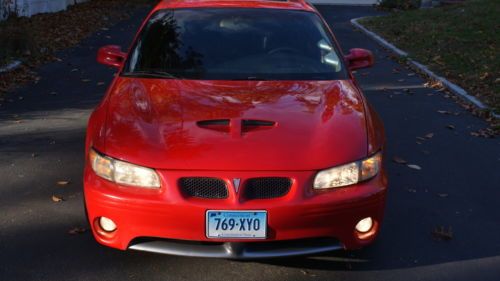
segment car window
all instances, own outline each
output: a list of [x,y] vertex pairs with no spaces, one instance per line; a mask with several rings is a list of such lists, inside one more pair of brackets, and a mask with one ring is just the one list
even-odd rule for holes
[[330,35],[326,30],[321,20],[315,13],[303,11],[269,9],[197,8],[187,9],[163,10],[153,14],[141,32],[133,47],[122,75],[134,75],[148,77],[159,77],[189,79],[222,80],[325,80],[346,79],[347,75],[342,61]]

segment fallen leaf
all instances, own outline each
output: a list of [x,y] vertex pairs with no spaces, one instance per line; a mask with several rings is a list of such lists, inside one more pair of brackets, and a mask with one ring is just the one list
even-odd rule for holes
[[91,82],[91,80],[89,79],[82,79],[81,81],[85,83]]
[[470,135],[475,137],[490,138],[495,138],[498,133],[496,130],[490,128],[487,128],[483,129],[479,129],[479,130],[474,132],[470,132]]
[[438,110],[437,112],[441,114],[451,114],[451,112],[444,110]]
[[433,133],[429,133],[425,135],[425,138],[429,139],[433,138],[434,134]]
[[407,166],[412,169],[419,170],[423,169],[419,166],[414,164],[408,164]]
[[440,57],[439,55],[432,58],[433,61],[437,61],[441,59],[441,55]]
[[105,82],[99,82],[98,81],[97,86],[101,86],[105,84]]
[[407,162],[407,161],[401,158],[402,157],[394,156],[393,159],[393,161],[399,164],[406,164]]
[[86,232],[88,230],[82,227],[75,227],[71,229],[68,232],[68,234],[73,235],[82,234]]
[[452,228],[450,225],[446,230],[444,226],[438,226],[440,227],[436,227],[432,232],[432,235],[436,238],[441,240],[445,240],[448,241],[453,239],[453,235]]
[[407,191],[411,193],[415,193],[418,191],[416,189],[408,188]]
[[57,184],[57,185],[62,186],[68,185],[70,182],[69,180],[60,180],[62,181],[58,181]]
[[63,201],[64,201],[63,197],[58,195],[52,195],[52,201],[58,203],[59,203]]
[[437,195],[442,198],[447,198],[448,196],[448,194],[446,193],[438,193]]
[[425,141],[426,139],[422,137],[416,137],[417,139],[421,141]]
[[454,130],[455,128],[455,126],[453,125],[447,125],[446,127],[451,130]]

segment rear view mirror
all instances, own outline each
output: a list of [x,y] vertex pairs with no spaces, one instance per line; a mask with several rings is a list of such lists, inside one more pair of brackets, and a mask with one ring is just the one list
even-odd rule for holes
[[105,65],[117,68],[121,68],[124,62],[126,57],[126,53],[122,52],[121,47],[119,46],[113,45],[109,45],[103,47],[99,49],[97,57],[97,61],[102,64]]
[[345,58],[349,66],[349,70],[353,70],[370,67],[374,65],[374,57],[371,51],[364,49],[354,48],[356,49],[351,49],[349,55],[345,56]]

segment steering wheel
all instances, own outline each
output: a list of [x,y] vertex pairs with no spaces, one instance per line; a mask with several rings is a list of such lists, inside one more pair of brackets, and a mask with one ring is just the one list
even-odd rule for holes
[[294,48],[288,47],[279,47],[274,49],[273,49],[269,51],[268,52],[269,55],[271,55],[279,53],[300,53],[300,51]]

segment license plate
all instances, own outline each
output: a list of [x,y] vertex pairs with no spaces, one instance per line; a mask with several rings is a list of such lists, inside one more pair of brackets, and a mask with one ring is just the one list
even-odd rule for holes
[[266,238],[267,230],[267,211],[207,211],[206,216],[206,234],[208,238]]

